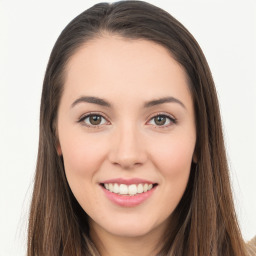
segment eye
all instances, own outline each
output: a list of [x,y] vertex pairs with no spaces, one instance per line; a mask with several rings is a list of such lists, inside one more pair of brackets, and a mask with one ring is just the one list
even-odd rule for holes
[[174,123],[176,123],[176,122],[175,118],[171,117],[167,115],[162,114],[158,114],[160,115],[157,115],[151,118],[149,122],[148,123],[148,124],[156,126],[159,126],[166,127]]
[[87,126],[96,126],[94,127],[100,126],[106,124],[108,124],[108,122],[102,115],[98,114],[89,114],[87,115],[82,117],[82,118],[78,121],[83,123]]

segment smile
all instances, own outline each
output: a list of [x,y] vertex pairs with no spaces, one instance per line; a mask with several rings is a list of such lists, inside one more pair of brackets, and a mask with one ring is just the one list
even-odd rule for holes
[[112,183],[104,183],[103,185],[105,189],[113,193],[121,195],[132,196],[139,194],[144,193],[151,190],[156,184],[155,185],[153,184],[142,183],[138,184],[129,184],[131,185]]
[[114,179],[106,181],[105,181],[99,184],[102,188],[103,191],[105,195],[110,201],[116,205],[123,207],[134,207],[139,205],[150,198],[158,186],[158,183],[152,183],[152,182],[140,179],[132,179],[128,180],[120,179]]

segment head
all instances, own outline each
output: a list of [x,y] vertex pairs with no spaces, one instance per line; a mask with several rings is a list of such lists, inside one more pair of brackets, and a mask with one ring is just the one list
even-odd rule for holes
[[[130,170],[142,170],[142,178],[148,178],[143,166],[147,164],[147,171],[152,162],[160,163],[169,158],[171,163],[160,165],[161,175],[156,177],[154,172],[149,174],[160,188],[162,183],[167,180],[166,196],[173,192],[168,184],[176,178],[176,197],[172,197],[170,204],[166,201],[167,197],[160,201],[160,211],[155,211],[150,218],[145,217],[139,229],[135,232],[126,228],[140,215],[133,216],[129,206],[125,211],[115,210],[114,219],[126,217],[127,222],[113,227],[115,233],[129,236],[147,233],[146,227],[153,229],[161,222],[164,226],[164,238],[161,253],[174,252],[178,255],[188,255],[192,251],[197,255],[214,255],[218,253],[241,255],[242,244],[238,228],[236,222],[229,181],[218,102],[214,84],[207,62],[199,46],[193,37],[179,22],[166,12],[145,2],[135,1],[124,1],[111,4],[104,3],[95,5],[78,16],[63,30],[52,51],[45,75],[42,94],[40,118],[40,136],[37,169],[33,199],[31,210],[30,227],[32,234],[29,239],[31,250],[45,252],[55,256],[57,251],[63,251],[68,255],[77,255],[90,250],[90,229],[100,226],[107,230],[110,226],[112,219],[106,225],[104,221],[109,215],[97,215],[87,206],[86,195],[81,195],[78,182],[72,173],[73,160],[81,152],[87,152],[90,160],[94,157],[95,153],[100,156],[102,147],[110,145],[102,154],[107,160],[85,161],[87,169],[95,168],[95,174],[89,177],[100,183],[115,176],[119,171],[127,178],[132,177]],[[84,65],[90,67],[98,62],[89,63],[99,52],[99,63],[103,63],[101,58],[113,57],[113,62],[121,60],[120,55],[123,51],[128,64],[133,62],[128,57],[139,55],[139,62],[134,64],[135,68],[130,76],[126,68],[118,70],[116,80],[121,81],[120,71],[129,76],[121,87],[115,86],[114,79],[108,81],[108,72],[105,78],[107,89],[97,86],[100,80],[92,80],[96,77],[91,75],[96,69],[87,70],[90,87],[86,87],[90,96],[104,97],[117,107],[107,112],[115,113],[116,119],[123,128],[115,131],[109,131],[106,123],[101,133],[114,133],[107,140],[101,139],[97,148],[81,150],[69,158],[70,153],[69,144],[74,137],[69,140],[67,134],[72,134],[72,130],[65,130],[63,114],[72,98],[72,78],[81,75],[77,70],[82,62],[81,58],[87,61]],[[182,112],[175,104],[184,105],[189,113],[190,118],[182,133],[174,135],[173,140],[177,150],[172,151],[162,132],[151,136],[152,131],[136,133],[130,122],[122,122],[121,113],[127,114],[130,121],[143,108],[135,107],[147,100],[158,100],[168,94],[170,89],[176,100],[182,98],[185,103],[175,103],[174,113]],[[147,92],[145,79],[139,87],[140,71],[136,76],[136,68],[146,67],[149,55],[161,65],[158,76],[149,77]],[[159,76],[167,77],[162,84],[166,85],[174,79],[180,87],[154,86],[152,81],[155,77],[159,83]],[[168,174],[168,168],[182,170],[182,178],[177,178],[177,173]],[[85,140],[84,146],[94,144],[89,138],[95,138],[95,130]],[[112,165],[111,177],[105,176],[103,170]],[[77,87],[74,97],[79,96],[84,88]],[[130,100],[129,112],[122,111],[129,100]],[[127,97],[120,100],[121,89]],[[141,72],[142,76],[148,71],[142,68]],[[114,71],[109,70],[111,77],[115,76]],[[156,148],[151,146],[153,142],[158,143]],[[81,115],[79,120],[85,121],[85,117]],[[168,77],[167,72],[172,72],[173,76]],[[176,164],[171,157],[179,159]],[[149,123],[154,119],[146,118]],[[126,152],[128,143],[131,148]],[[151,112],[147,110],[141,116]],[[161,211],[166,214],[159,217]],[[127,50],[118,52],[123,47]],[[170,68],[166,73],[164,67]],[[86,84],[85,74],[82,78]],[[125,61],[119,65],[124,67]],[[94,167],[100,162],[99,168]],[[130,220],[126,215],[129,211]],[[78,142],[82,137],[76,137]],[[149,154],[151,161],[147,162]],[[97,176],[97,171],[103,173]],[[103,218],[103,223],[98,221]],[[229,241],[227,246],[224,241]]]

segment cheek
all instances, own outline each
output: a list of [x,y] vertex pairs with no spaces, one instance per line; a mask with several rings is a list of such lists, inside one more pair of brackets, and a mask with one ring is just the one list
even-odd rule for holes
[[60,139],[61,143],[61,146],[64,162],[65,171],[68,183],[73,193],[77,200],[86,212],[91,205],[95,205],[99,204],[97,199],[94,195],[92,187],[96,182],[95,178],[96,174],[105,158],[106,152],[104,145],[104,141],[95,141],[93,136],[88,137],[83,135],[77,136],[73,135],[69,136],[66,133],[64,138]]
[[162,149],[162,152],[156,153],[158,168],[159,172],[161,173],[162,183],[163,184],[161,193],[163,196],[159,200],[159,205],[162,205],[162,213],[166,219],[173,212],[179,203],[186,189],[189,178],[190,173],[193,150],[189,150],[181,144],[173,144],[173,147],[169,146],[168,148]]
[[90,137],[86,136],[74,136],[75,133],[70,136],[65,136],[61,141],[61,146],[66,174],[69,179],[75,178],[81,179],[91,177],[98,169],[100,165],[104,158],[106,150],[104,146],[104,142],[100,141],[94,140],[93,136]]
[[154,164],[158,170],[160,174],[162,181],[165,185],[164,187],[166,198],[162,198],[163,200],[163,205],[165,200],[170,200],[173,202],[169,205],[177,205],[183,194],[185,190],[189,178],[192,160],[195,144],[195,138],[184,138],[178,137],[172,138],[164,141],[159,141],[159,143],[156,147],[152,148],[152,153],[151,153]]
[[190,169],[191,164],[193,156],[195,144],[195,138],[183,138],[176,136],[164,140],[164,141],[158,140],[158,144],[152,147],[151,154],[152,158],[155,164],[164,176],[179,176],[183,174],[183,173],[187,173]]

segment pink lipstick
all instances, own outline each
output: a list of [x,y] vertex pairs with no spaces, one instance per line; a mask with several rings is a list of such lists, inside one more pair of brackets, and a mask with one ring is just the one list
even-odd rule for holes
[[101,183],[100,184],[107,198],[112,202],[120,206],[125,207],[133,207],[138,205],[142,203],[148,199],[154,192],[156,188],[157,184],[147,180],[134,178],[132,179],[124,179],[120,178],[122,179],[113,179],[107,180]]

